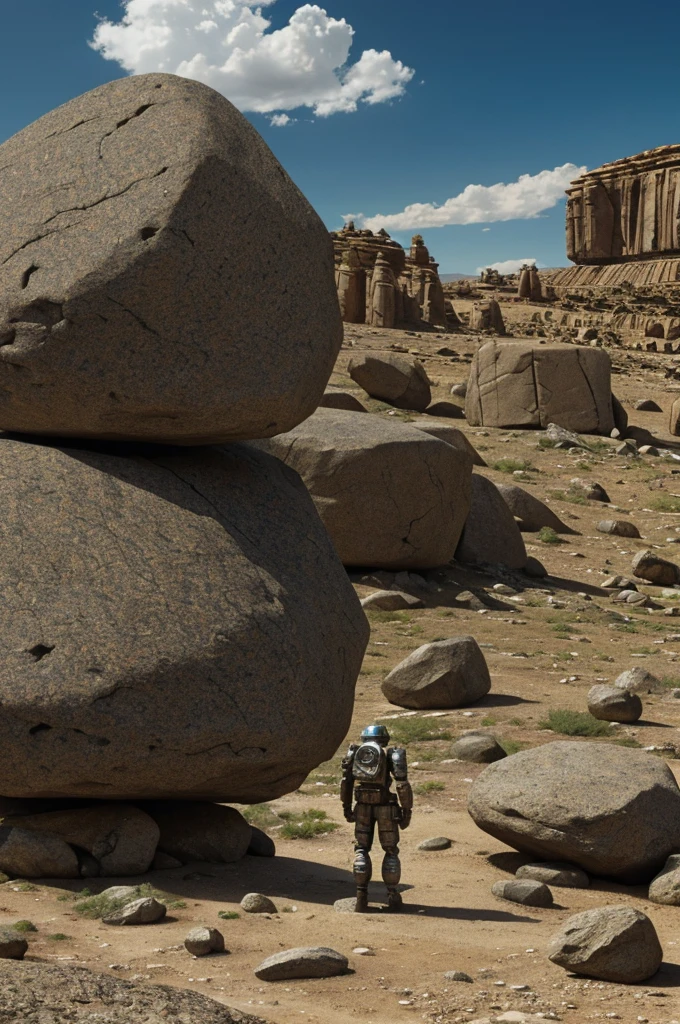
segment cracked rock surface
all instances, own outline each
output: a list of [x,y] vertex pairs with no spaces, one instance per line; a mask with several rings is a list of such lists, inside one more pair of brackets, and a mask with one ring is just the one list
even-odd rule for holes
[[172,449],[147,457],[46,446],[0,438],[0,466],[3,478],[0,596],[3,676],[0,685],[0,744],[4,752],[3,795],[9,797],[82,797],[112,800],[184,798],[258,803],[297,788],[311,769],[334,754],[350,723],[355,682],[368,638],[368,625],[355,594],[298,476],[278,461],[247,445],[197,450]]
[[48,113],[0,146],[0,427],[9,430],[84,437],[150,440],[193,444],[268,436],[291,428],[314,411],[323,393],[341,343],[342,329],[334,284],[332,246],[326,228],[251,125],[225,98],[203,84],[170,75],[150,74],[112,81]]
[[391,569],[420,569],[440,566],[452,558],[469,511],[472,463],[469,454],[406,424],[389,422],[366,414],[323,408],[293,430],[257,444],[296,470],[304,481],[344,565]]

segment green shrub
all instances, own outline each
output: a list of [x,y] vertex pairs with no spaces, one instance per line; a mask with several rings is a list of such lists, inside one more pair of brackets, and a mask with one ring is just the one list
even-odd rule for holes
[[535,468],[531,463],[524,460],[518,460],[510,458],[503,458],[491,464],[492,468],[497,471],[507,473],[513,473],[517,471],[531,471]]
[[557,534],[553,528],[544,525],[537,533],[537,539],[544,544],[552,544],[552,545],[565,543],[561,537]]
[[511,739],[499,740],[500,745],[508,756],[515,754],[524,749],[525,744],[519,741]]
[[581,490],[576,488],[570,488],[566,491],[560,490],[551,491],[549,496],[554,499],[580,505],[587,505],[587,499]]
[[561,709],[549,711],[547,721],[539,722],[538,729],[549,729],[558,734],[573,736],[611,736],[609,723],[598,720],[588,713]]
[[676,513],[680,513],[680,498],[673,495],[664,495],[666,494],[655,497],[649,501],[649,507],[656,511]]
[[223,910],[218,912],[218,918],[225,920],[235,920],[240,918],[240,913],[233,911],[227,911]]
[[413,791],[418,795],[427,795],[433,793],[445,791],[445,784],[438,781],[426,781],[415,786]]
[[365,609],[369,622],[395,622],[408,623],[411,621],[408,613],[401,611],[385,611],[368,608]]
[[99,919],[107,916],[121,909],[129,903],[137,899],[145,897],[154,897],[166,905],[167,909],[182,909],[186,907],[185,901],[157,889],[148,883],[145,883],[134,887],[133,893],[123,897],[113,898],[103,893],[85,898],[81,896],[77,899],[74,910],[83,917],[91,919]]
[[280,823],[279,815],[266,803],[261,803],[248,806],[241,809],[241,813],[248,823],[264,830]]
[[391,739],[397,743],[404,744],[438,740],[451,740],[451,733],[434,724],[433,720],[416,717],[409,717],[383,723],[387,726]]
[[333,832],[340,827],[337,823],[329,820],[325,811],[314,809],[310,809],[300,813],[288,812],[282,812],[279,816],[286,821],[279,833],[286,839],[310,839]]
[[71,939],[71,937],[63,933],[55,933],[47,936],[47,940],[59,942],[62,941],[67,941]]
[[12,930],[22,933],[30,933],[37,932],[38,930],[34,923],[29,920],[22,919],[11,926]]

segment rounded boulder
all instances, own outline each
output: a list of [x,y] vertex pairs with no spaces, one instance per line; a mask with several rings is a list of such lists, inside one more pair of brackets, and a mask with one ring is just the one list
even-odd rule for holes
[[382,692],[389,702],[397,706],[414,709],[453,708],[469,704],[486,695],[492,686],[486,659],[473,636],[462,636],[423,645],[413,652],[390,672],[382,684]]

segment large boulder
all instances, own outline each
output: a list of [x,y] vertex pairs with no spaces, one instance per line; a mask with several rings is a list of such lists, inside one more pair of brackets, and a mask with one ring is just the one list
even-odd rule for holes
[[632,561],[633,576],[659,586],[674,586],[680,583],[680,567],[675,563],[665,559],[658,555],[653,551],[648,549],[637,552]]
[[252,837],[252,828],[236,809],[218,804],[193,801],[152,801],[142,805],[146,814],[152,818],[160,832],[158,850],[175,858],[183,864],[198,861],[216,863],[230,863],[240,859],[247,853]]
[[396,407],[400,408],[423,411],[429,406],[431,399],[430,383],[423,365],[419,360],[391,354],[376,355],[372,353],[366,353],[349,360],[348,369],[349,376],[372,397],[383,400]]
[[569,918],[552,938],[548,950],[549,959],[569,972],[611,982],[635,984],[647,980],[657,972],[663,960],[663,951],[653,924],[647,916],[636,908],[625,905],[609,905],[581,912]]
[[614,426],[611,396],[611,368],[609,356],[601,349],[580,347],[572,345],[534,345],[529,342],[501,342],[493,340],[480,347],[473,358],[465,406],[467,423],[474,426],[509,427],[546,427],[552,422],[573,431],[609,435]]
[[157,451],[153,457],[128,457],[0,439],[2,535],[0,541],[0,646],[3,670],[0,686],[0,748],[3,752],[2,791],[5,796],[128,799],[178,798],[244,802],[267,800],[297,788],[311,769],[334,754],[351,721],[354,687],[369,634],[365,616],[300,479],[283,464],[250,446]]
[[477,826],[515,849],[549,860],[565,861],[580,866],[589,873],[631,883],[649,880],[662,867],[669,854],[680,847],[680,791],[669,768],[654,755],[617,746],[575,741],[558,741],[516,754],[486,767],[470,789],[468,809]]
[[474,465],[484,467],[488,465],[469,440],[463,431],[453,425],[448,421],[444,419],[431,418],[426,415],[415,419],[409,423],[409,427],[414,427],[442,440],[456,448],[467,452],[470,456]]
[[513,515],[495,484],[476,472],[472,477],[470,510],[455,555],[457,562],[476,564],[482,563],[503,564],[515,570],[526,567],[528,557],[522,535]]
[[1,145],[2,189],[0,196],[0,427],[8,430],[86,437],[158,440],[190,444],[267,436],[290,429],[318,406],[341,343],[342,328],[334,283],[332,244],[324,225],[249,122],[221,95],[199,82],[169,75],[151,74],[122,78],[104,85],[52,111]]
[[552,528],[557,534],[574,534],[574,530],[568,526],[545,504],[528,491],[516,485],[498,484],[497,489],[516,520],[521,531],[526,532],[536,532],[545,527]]
[[473,636],[462,636],[425,644],[414,651],[388,674],[382,685],[382,691],[389,702],[398,706],[414,709],[437,708],[454,708],[471,703],[486,695],[491,687],[491,680],[484,656]]
[[292,431],[256,444],[285,462],[300,474],[343,563],[347,566],[382,567],[388,569],[433,568],[447,563],[453,556],[470,507],[471,461],[468,454],[422,432],[377,416],[322,408]]

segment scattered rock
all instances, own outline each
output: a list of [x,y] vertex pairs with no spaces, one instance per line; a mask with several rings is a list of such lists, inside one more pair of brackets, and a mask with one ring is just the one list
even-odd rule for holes
[[152,897],[142,897],[127,904],[120,909],[102,918],[103,923],[111,925],[138,925],[155,923],[166,916],[167,910],[166,905]]
[[642,702],[636,694],[615,685],[599,684],[590,689],[587,699],[589,712],[594,718],[604,721],[612,722],[631,723],[638,721],[642,714]]
[[531,578],[535,578],[539,579],[544,578],[548,575],[548,571],[538,559],[533,556],[529,556],[524,567],[525,574]]
[[473,464],[482,467],[486,467],[487,463],[477,451],[463,431],[453,426],[447,421],[439,421],[427,416],[423,416],[410,421],[409,426],[420,430],[437,438],[470,455]]
[[0,870],[11,877],[28,878],[79,878],[80,874],[77,856],[70,846],[63,840],[56,836],[34,832],[22,828],[0,825]]
[[18,1005],[27,1008],[22,1023],[59,1024],[67,1021],[76,1024],[128,1024],[140,1022],[180,1021],[184,1024],[266,1024],[263,1020],[228,1007],[196,992],[167,985],[153,985],[121,980],[110,973],[95,972],[72,964],[61,966],[25,961],[21,963],[5,961],[0,964],[0,1015],[10,1021],[15,1020]]
[[671,586],[680,583],[680,568],[677,564],[662,558],[649,549],[636,553],[632,563],[633,572],[635,576],[660,586]]
[[6,815],[2,823],[44,835],[55,836],[72,846],[80,848],[91,854],[99,865],[101,874],[107,876],[120,876],[144,874],[149,868],[154,857],[159,838],[159,830],[153,819],[132,804],[111,802],[107,804],[28,815]]
[[632,522],[625,520],[603,520],[598,523],[596,528],[599,532],[612,535],[630,538],[640,538],[640,533],[638,528]]
[[579,478],[572,478],[570,481],[570,489],[582,492],[584,497],[588,500],[606,503],[610,503],[610,499],[605,489],[599,483]]
[[23,935],[10,929],[0,928],[0,959],[7,960],[22,960],[28,949],[28,943]]
[[450,394],[454,396],[461,397],[465,397],[467,393],[467,382],[462,382],[457,384],[452,385],[450,389]]
[[240,905],[245,912],[255,914],[261,913],[274,914],[278,912],[276,907],[272,900],[260,893],[248,893],[242,899]]
[[212,953],[225,953],[225,944],[223,935],[217,929],[205,926],[200,926],[194,928],[189,932],[184,941],[184,945],[188,952],[194,956],[199,957],[205,956]]
[[274,840],[268,834],[256,827],[252,825],[251,838],[250,843],[246,852],[251,856],[268,857],[274,857],[276,854],[276,848]]
[[658,412],[662,411],[661,407],[654,401],[650,399],[646,399],[642,400],[639,400],[634,403],[634,409],[639,411]]
[[349,411],[366,413],[367,411],[363,404],[350,392],[332,388],[328,388],[318,403],[320,407],[332,408]]
[[662,683],[651,673],[640,665],[622,672],[614,681],[614,687],[632,694],[661,692],[665,689]]
[[590,884],[589,876],[583,871],[574,865],[562,862],[543,862],[539,863],[526,864],[517,869],[516,877],[520,879],[529,879],[558,887],[573,888],[588,888]]
[[462,408],[454,403],[444,401],[440,401],[429,406],[424,412],[429,416],[436,417],[464,419],[464,412]]
[[422,363],[417,359],[408,359],[399,355],[384,354],[379,356],[371,353],[366,353],[350,360],[348,367],[349,376],[372,397],[385,401],[399,408],[423,411],[429,406],[431,399],[430,383]]
[[[652,754],[619,746],[560,740],[526,750],[488,766],[470,787],[468,810],[479,828],[520,851],[551,861],[555,860],[573,863],[592,874],[633,884],[648,880],[661,868],[669,854],[680,848],[680,791],[666,763]],[[622,841],[620,822],[625,821],[625,841]]]
[[473,978],[465,972],[459,971],[448,971],[444,973],[444,977],[447,981],[451,981],[467,983],[473,983]]
[[505,335],[506,331],[502,314],[499,303],[494,298],[488,298],[474,303],[470,316],[469,326],[471,331],[494,331],[499,335]]
[[642,982],[656,973],[663,959],[663,952],[654,926],[647,916],[635,908],[623,904],[596,908],[575,915],[568,919],[552,939],[548,949],[549,959],[570,972],[612,982],[633,984]]
[[507,756],[506,752],[498,742],[495,737],[487,733],[470,731],[462,736],[451,745],[450,756],[457,760],[488,764],[499,760]]
[[[8,500],[0,544],[0,591],[8,595],[2,607],[4,684],[0,683],[0,748],[4,753],[3,796],[125,800],[187,796],[193,799],[256,802],[272,799],[299,786],[319,760],[333,754],[349,726],[355,684],[369,634],[367,620],[302,482],[278,461],[248,445],[162,450],[151,457],[127,457],[0,438],[0,461]],[[28,621],[21,609],[32,608]]]
[[556,446],[581,448],[590,451],[592,450],[588,444],[576,433],[562,427],[555,423],[549,423],[546,430],[546,438],[554,443]]
[[471,461],[465,452],[404,424],[377,417],[322,408],[292,432],[258,443],[298,472],[312,495],[318,512],[344,565],[393,569],[421,569],[438,567],[449,562],[455,550],[470,507]]
[[474,702],[490,691],[491,680],[484,656],[475,639],[471,635],[425,644],[413,652],[390,672],[382,684],[382,692],[390,703],[403,707],[418,709],[429,708],[454,708]]
[[404,592],[396,590],[380,590],[362,599],[361,604],[363,608],[387,611],[392,611],[417,608],[424,608],[424,603],[421,599]]
[[352,913],[356,912],[356,897],[340,898],[334,902],[334,908],[336,912],[345,913]]
[[499,490],[491,481],[473,472],[470,508],[455,555],[456,561],[477,564],[481,563],[504,564],[510,568],[519,569],[525,567],[528,558],[523,538],[512,513],[505,502]]
[[[62,436],[204,444],[264,436],[289,429],[312,413],[323,393],[343,338],[334,280],[332,244],[323,223],[246,118],[232,104],[204,84],[174,75],[144,74],[114,80],[51,111],[2,145],[1,165],[23,168],[3,184],[0,213],[3,230],[0,335],[4,340],[0,374],[3,403],[0,425],[5,430]],[[258,210],[257,226],[233,212]],[[267,265],[267,288],[261,289],[261,267]]]
[[511,902],[529,906],[542,907],[548,907],[553,905],[553,897],[549,888],[541,882],[527,879],[519,880],[505,880],[494,883],[492,887],[493,895]]
[[648,895],[649,900],[655,903],[674,906],[680,906],[680,854],[670,854],[662,870],[650,883]]
[[465,590],[460,592],[453,598],[456,606],[478,611],[487,608],[487,605],[482,601],[480,597],[470,591]]
[[453,841],[446,837],[433,837],[419,842],[417,849],[424,851],[443,851],[451,848]]
[[521,487],[514,485],[497,484],[497,488],[506,504],[515,518],[521,531],[526,532],[535,532],[544,527],[552,528],[557,534],[572,534],[576,532],[562,522],[556,514],[546,505],[533,495]]
[[529,342],[509,342],[491,341],[481,346],[473,356],[466,400],[466,417],[469,425],[500,427],[547,427],[551,422],[580,433],[598,433],[608,435],[614,425],[611,396],[611,368],[609,356],[601,349],[586,349],[570,345],[534,345]]
[[254,972],[259,979],[268,981],[289,980],[303,978],[323,978],[344,974],[348,968],[348,959],[333,949],[326,947],[302,947],[282,951],[264,960]]

